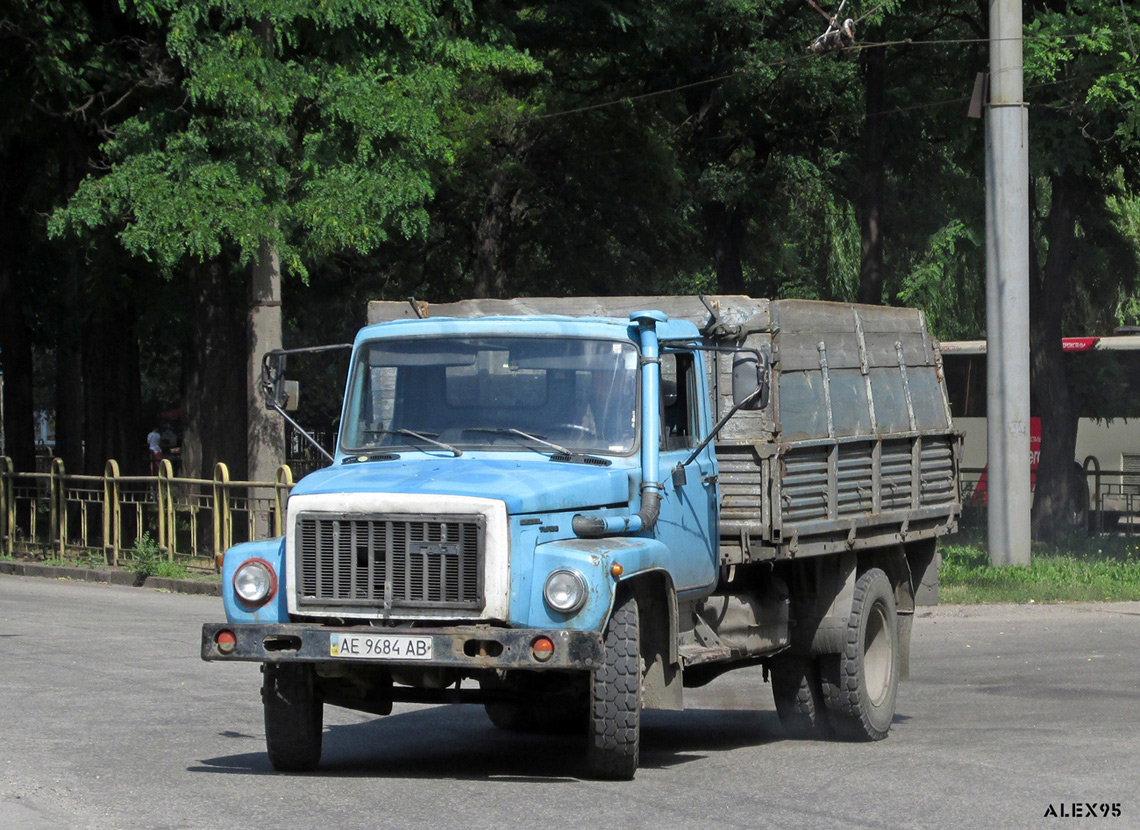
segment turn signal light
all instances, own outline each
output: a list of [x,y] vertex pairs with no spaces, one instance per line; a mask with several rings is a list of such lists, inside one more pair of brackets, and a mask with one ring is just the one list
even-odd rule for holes
[[554,644],[552,640],[545,636],[538,636],[532,643],[532,654],[535,660],[539,662],[547,662],[554,656]]
[[236,636],[234,632],[229,630],[221,630],[215,636],[215,644],[217,649],[221,654],[226,655],[232,654],[236,648]]

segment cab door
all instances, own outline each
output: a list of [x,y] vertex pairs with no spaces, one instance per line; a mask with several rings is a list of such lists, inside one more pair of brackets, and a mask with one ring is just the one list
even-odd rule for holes
[[708,590],[716,583],[718,570],[719,538],[717,526],[718,485],[716,479],[716,463],[712,441],[684,470],[684,482],[678,485],[674,480],[673,470],[689,456],[711,427],[703,402],[708,400],[704,375],[698,356],[690,351],[663,351],[661,355],[661,406],[660,473],[664,490],[655,536],[666,545],[673,560],[669,566],[677,592]]

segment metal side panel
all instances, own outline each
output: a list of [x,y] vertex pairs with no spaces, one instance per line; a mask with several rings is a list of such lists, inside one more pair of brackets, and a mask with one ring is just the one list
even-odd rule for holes
[[939,532],[954,522],[960,509],[955,483],[955,437],[953,433],[927,435],[913,434],[880,440],[876,438],[805,442],[781,445],[773,503],[778,512],[773,524],[781,529],[782,541],[794,547],[814,541],[826,542],[827,550],[861,546],[860,541],[892,539],[899,542],[913,534],[924,536]]

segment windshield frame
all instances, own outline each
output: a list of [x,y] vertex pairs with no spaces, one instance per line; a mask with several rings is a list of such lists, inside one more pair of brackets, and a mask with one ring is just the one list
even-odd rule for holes
[[[440,442],[467,452],[525,452],[549,455],[557,452],[551,445],[567,446],[573,453],[614,457],[634,457],[640,453],[641,391],[642,356],[639,343],[627,337],[606,337],[596,335],[491,332],[442,332],[369,338],[357,343],[349,373],[338,439],[338,453],[344,458],[356,458],[378,453],[425,452],[431,454],[441,451]],[[406,424],[394,425],[394,415],[385,422],[385,427],[374,432],[386,432],[385,440],[369,443],[350,441],[350,436],[358,433],[366,385],[372,381],[361,376],[376,367],[369,361],[374,349],[389,346],[397,353],[400,346],[411,343],[422,344],[434,341],[461,341],[476,347],[482,341],[493,343],[523,342],[528,340],[594,343],[613,347],[615,356],[613,377],[622,374],[625,387],[619,394],[630,399],[633,409],[628,430],[628,440],[619,445],[602,443],[600,439],[588,444],[569,440],[563,435],[549,435],[558,422],[552,419],[549,425],[511,422],[482,423],[477,418],[456,430],[446,430],[441,434],[427,427],[415,431],[433,440],[429,443],[397,434],[417,427]],[[458,409],[447,397],[446,389],[435,400],[441,405]],[[567,372],[597,374],[584,366],[580,369],[562,369]],[[497,428],[498,436],[487,428]],[[535,436],[543,441],[526,440]]]

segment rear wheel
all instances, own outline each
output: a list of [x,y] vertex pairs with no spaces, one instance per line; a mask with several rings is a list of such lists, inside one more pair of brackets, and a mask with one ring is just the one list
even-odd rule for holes
[[889,579],[882,570],[876,568],[867,571],[856,581],[852,611],[848,623],[843,652],[822,660],[822,686],[832,726],[839,737],[851,740],[880,740],[886,737],[894,717],[900,669],[900,652],[898,619],[894,595]]
[[604,634],[604,664],[593,673],[591,681],[588,762],[590,774],[597,778],[612,780],[629,780],[633,778],[639,764],[639,738],[642,695],[641,684],[641,661],[639,649],[639,619],[636,601],[631,595],[618,599]]
[[268,757],[275,770],[286,772],[301,772],[315,770],[319,763],[322,745],[323,717],[323,701],[317,688],[314,668],[306,664],[263,664],[263,681],[262,694]]
[[825,737],[831,734],[817,663],[813,658],[802,656],[781,656],[769,661],[769,671],[775,705],[782,726],[790,738],[803,739]]

